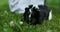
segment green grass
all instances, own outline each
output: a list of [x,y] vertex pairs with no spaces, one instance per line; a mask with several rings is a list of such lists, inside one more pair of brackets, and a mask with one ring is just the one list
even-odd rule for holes
[[[18,32],[60,32],[60,0],[47,0],[47,2],[46,3],[49,8],[52,9],[53,13],[53,19],[50,21],[46,21],[41,25],[35,25],[37,26],[29,25],[28,23],[28,25],[25,23],[21,25],[18,23],[21,21],[22,15],[20,14],[11,13],[9,9],[8,2],[8,0],[0,0],[0,32],[15,32],[13,31]],[[10,21],[14,21],[14,26],[10,27],[12,26],[9,25]]]

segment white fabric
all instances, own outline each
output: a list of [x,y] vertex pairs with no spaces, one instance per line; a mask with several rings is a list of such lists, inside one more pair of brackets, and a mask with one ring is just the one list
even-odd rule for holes
[[19,13],[24,13],[24,11],[25,7],[29,7],[27,6],[32,4],[37,7],[37,5],[44,5],[44,0],[9,0],[9,5],[11,13],[12,12],[14,12],[18,10],[21,12]]

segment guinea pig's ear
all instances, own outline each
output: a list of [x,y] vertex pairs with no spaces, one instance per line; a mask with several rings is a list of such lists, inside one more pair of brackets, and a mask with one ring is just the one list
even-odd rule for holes
[[33,6],[34,5],[29,5],[29,8],[32,8]]
[[38,7],[43,7],[43,5],[38,5]]
[[35,11],[36,10],[34,6],[32,9],[32,11]]
[[29,9],[27,6],[25,9],[26,12],[30,10]]
[[26,7],[25,10],[28,10],[30,8]]

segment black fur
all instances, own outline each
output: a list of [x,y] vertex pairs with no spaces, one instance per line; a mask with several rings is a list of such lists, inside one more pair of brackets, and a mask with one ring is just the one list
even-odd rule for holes
[[[27,7],[25,8],[24,19],[25,20],[26,20],[28,24],[29,22],[35,25],[38,24],[42,24],[44,20],[44,19],[48,19],[50,10],[49,10],[47,6],[43,5],[45,6],[41,5],[38,5],[39,8],[33,7],[33,5],[29,5],[28,9]],[[30,12],[29,10],[30,8],[32,12],[31,17],[30,19],[32,20],[29,20],[29,16]]]
[[43,15],[45,19],[48,19],[49,15],[50,9],[48,9],[48,8],[45,4],[44,6],[40,5],[38,6],[40,10],[40,16],[42,16]]
[[29,5],[29,7],[26,7],[25,10],[23,17],[24,15],[24,22],[25,20],[28,24],[30,20],[29,21],[29,16],[30,12],[29,9],[31,9],[33,5]]
[[23,16],[24,16],[24,21],[28,21],[27,22],[29,21],[29,17],[30,11],[29,13],[29,8],[25,8],[25,12]]
[[[40,18],[40,12],[39,9],[35,7],[32,8],[32,15],[31,15],[31,20],[33,23],[32,24],[36,25],[37,24],[41,22],[39,21],[40,19],[39,19]],[[34,22],[33,21],[34,21]]]

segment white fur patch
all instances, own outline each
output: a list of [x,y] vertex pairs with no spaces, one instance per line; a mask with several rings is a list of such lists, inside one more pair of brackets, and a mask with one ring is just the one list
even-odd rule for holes
[[31,9],[29,9],[30,13],[32,12]]
[[30,13],[29,18],[31,17],[31,13],[32,13],[31,9],[29,9]]
[[49,13],[49,18],[47,19],[51,20],[52,18],[52,9]]
[[30,19],[31,15],[31,13],[29,16]]

